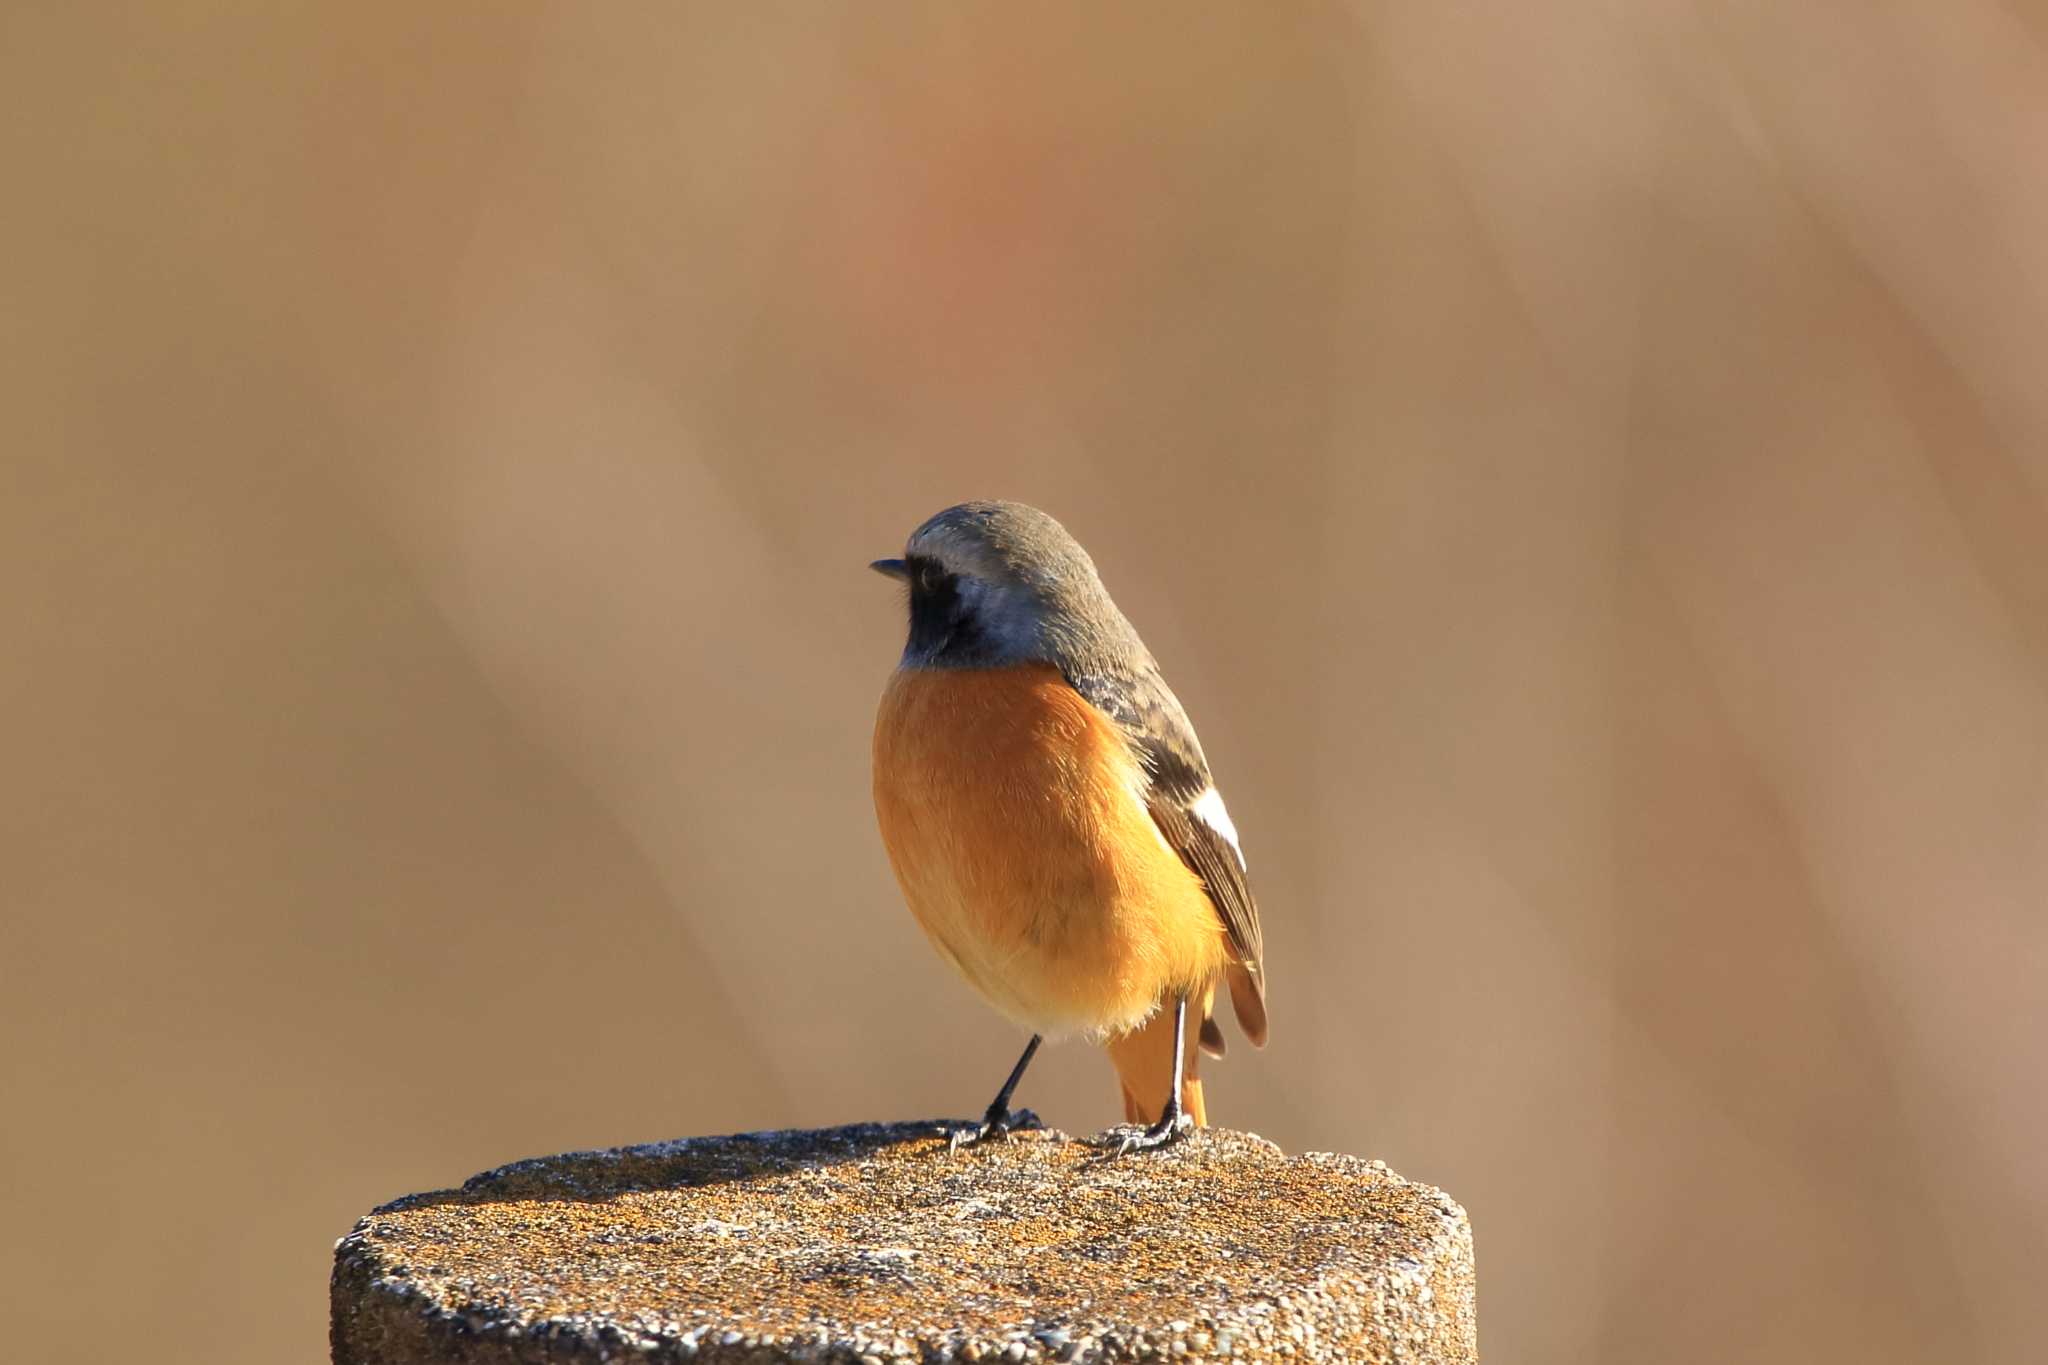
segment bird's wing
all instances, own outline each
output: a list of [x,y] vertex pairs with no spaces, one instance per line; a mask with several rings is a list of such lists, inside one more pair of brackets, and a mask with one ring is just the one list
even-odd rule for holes
[[1184,863],[1199,876],[1239,958],[1228,975],[1234,1009],[1245,1035],[1255,1046],[1263,1044],[1267,1035],[1262,934],[1257,906],[1247,880],[1245,862],[1233,823],[1216,788],[1192,726],[1178,700],[1153,667],[1133,677],[1069,676],[1069,682],[1087,699],[1116,722],[1137,753],[1149,780],[1145,800],[1156,826]]

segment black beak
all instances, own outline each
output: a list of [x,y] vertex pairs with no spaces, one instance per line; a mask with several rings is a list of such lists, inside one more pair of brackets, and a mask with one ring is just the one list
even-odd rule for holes
[[871,563],[869,567],[880,574],[900,580],[907,581],[910,573],[903,559],[879,559]]

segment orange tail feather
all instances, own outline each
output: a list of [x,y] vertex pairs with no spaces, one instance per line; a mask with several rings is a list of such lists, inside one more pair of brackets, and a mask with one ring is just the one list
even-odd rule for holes
[[[1152,1124],[1160,1117],[1171,1082],[1175,1011],[1168,1005],[1155,1012],[1138,1029],[1109,1041],[1106,1048],[1120,1080],[1126,1122]],[[1201,1050],[1197,1043],[1201,1022],[1208,1014],[1214,995],[1213,986],[1200,997],[1189,999],[1181,1075],[1182,1107],[1198,1126],[1207,1126],[1203,1088],[1197,1074]]]

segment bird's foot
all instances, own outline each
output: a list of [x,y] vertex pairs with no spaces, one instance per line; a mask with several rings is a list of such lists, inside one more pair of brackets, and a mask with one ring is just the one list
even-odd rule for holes
[[1183,1112],[1167,1114],[1151,1126],[1123,1125],[1107,1130],[1101,1142],[1107,1148],[1102,1159],[1113,1159],[1135,1152],[1154,1150],[1172,1145],[1193,1132],[1196,1126],[1193,1117]]
[[992,1108],[985,1115],[982,1123],[954,1128],[948,1134],[949,1152],[998,1138],[1006,1139],[1014,1132],[1041,1129],[1042,1123],[1038,1116],[1029,1109],[1010,1110]]

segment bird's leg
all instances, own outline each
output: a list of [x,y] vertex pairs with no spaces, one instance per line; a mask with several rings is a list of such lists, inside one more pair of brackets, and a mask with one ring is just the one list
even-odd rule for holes
[[1039,1127],[1038,1117],[1030,1110],[1010,1111],[1009,1101],[1042,1040],[1040,1035],[1034,1034],[986,1111],[982,1122],[976,1127],[956,1130],[949,1136],[949,1146],[954,1149],[1020,1130]]
[[1177,999],[1174,1032],[1173,1068],[1169,1094],[1159,1120],[1142,1132],[1125,1136],[1111,1155],[1120,1156],[1134,1151],[1151,1150],[1169,1145],[1193,1130],[1193,1119],[1184,1113],[1182,1095],[1182,1066],[1184,1058],[1185,1036],[1186,996]]

